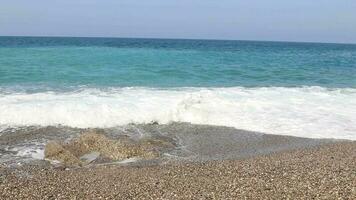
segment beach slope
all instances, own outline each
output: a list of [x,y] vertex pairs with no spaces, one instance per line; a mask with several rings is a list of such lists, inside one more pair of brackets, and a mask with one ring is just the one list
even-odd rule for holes
[[[312,199],[354,199],[356,195],[356,142],[340,142],[316,147],[275,153],[239,160],[230,160],[187,163],[179,163],[166,165],[144,166],[124,166],[110,165],[68,170],[57,168],[29,167],[20,174],[15,171],[9,171],[5,168],[1,168],[0,193],[0,199],[96,199],[100,198],[115,199],[237,199],[245,198],[250,199],[299,199],[303,198]],[[27,177],[24,173],[32,174]]]

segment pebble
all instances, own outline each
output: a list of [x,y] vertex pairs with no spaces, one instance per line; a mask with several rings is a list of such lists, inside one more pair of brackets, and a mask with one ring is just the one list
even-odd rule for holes
[[[356,199],[356,142],[344,142],[340,143],[330,144],[315,148],[278,153],[241,160],[212,161],[200,163],[180,163],[167,165],[145,166],[141,167],[119,166],[112,165],[108,166],[97,166],[90,168],[80,168],[65,170],[53,168],[45,170],[38,166],[25,166],[21,169],[13,170],[0,166],[0,199]],[[18,176],[18,170],[23,170],[32,175],[26,177]]]

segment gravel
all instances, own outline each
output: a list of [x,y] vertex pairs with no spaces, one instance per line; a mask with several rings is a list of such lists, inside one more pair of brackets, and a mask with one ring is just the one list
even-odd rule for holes
[[15,170],[0,166],[0,199],[356,199],[356,142],[342,142],[312,148],[283,152],[241,160],[210,161],[197,163],[175,163],[167,165],[143,166],[125,166],[111,165],[69,169],[47,166],[29,165]]

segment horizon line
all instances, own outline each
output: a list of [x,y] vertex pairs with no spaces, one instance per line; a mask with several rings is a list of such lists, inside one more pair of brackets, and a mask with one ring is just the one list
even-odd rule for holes
[[183,38],[163,37],[162,38],[156,37],[128,37],[108,36],[69,36],[67,35],[63,36],[59,36],[33,35],[0,35],[0,37],[18,37],[39,38],[89,38],[94,38],[121,39],[141,39],[162,40],[193,40],[214,41],[236,41],[257,42],[266,42],[287,43],[300,43],[321,44],[337,44],[352,45],[356,45],[356,43],[338,42],[332,42],[312,41],[299,41],[279,40],[273,40],[243,39],[231,39],[211,38]]

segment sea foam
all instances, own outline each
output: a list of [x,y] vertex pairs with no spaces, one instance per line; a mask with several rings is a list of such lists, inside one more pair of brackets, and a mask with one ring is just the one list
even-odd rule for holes
[[111,127],[133,123],[149,123],[153,121],[164,124],[175,121],[180,122],[188,122],[196,124],[203,124],[227,126],[253,131],[275,134],[314,138],[332,138],[356,140],[356,89],[349,88],[329,89],[318,87],[301,87],[295,88],[273,87],[249,88],[237,87],[229,88],[187,88],[165,89],[134,88],[84,89],[79,91],[65,92],[20,93],[6,93],[0,94],[0,127],[9,127],[36,125],[42,126],[59,125],[82,128],[97,127]]

